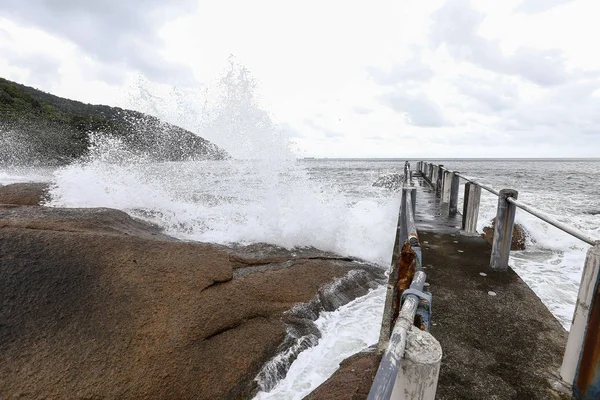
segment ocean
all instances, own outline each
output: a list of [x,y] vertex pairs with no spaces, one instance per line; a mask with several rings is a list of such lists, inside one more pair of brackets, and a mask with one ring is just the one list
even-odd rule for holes
[[[0,184],[29,181],[50,182],[52,199],[47,205],[54,207],[110,207],[125,211],[131,215],[160,225],[171,235],[186,240],[220,243],[244,243],[265,242],[290,248],[308,246],[364,259],[387,269],[390,265],[399,200],[398,193],[371,185],[381,175],[402,171],[405,160],[298,160],[281,158],[246,161],[150,162],[143,160],[123,162],[128,157],[113,157],[109,150],[100,156],[59,168],[0,168]],[[554,216],[594,238],[600,238],[600,160],[430,160],[462,173],[497,189],[510,188],[519,190],[519,199]],[[378,337],[385,292],[381,287],[333,312],[323,313],[316,323],[323,334],[317,345],[301,353],[283,380],[269,393],[258,393],[258,399],[301,399],[332,374],[341,360],[375,343]],[[526,250],[512,252],[510,264],[535,292],[567,330],[570,325],[583,265],[588,245],[518,209],[516,219],[528,233]],[[478,230],[489,224],[495,213],[497,198],[483,190],[478,225]],[[459,208],[463,202],[461,189]]]

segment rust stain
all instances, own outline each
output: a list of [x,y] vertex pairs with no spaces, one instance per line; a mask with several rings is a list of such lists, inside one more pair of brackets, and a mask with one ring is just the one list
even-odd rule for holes
[[596,393],[600,392],[600,381],[598,378],[600,374],[600,285],[597,285],[596,292],[589,315],[588,326],[583,349],[576,381],[577,387],[585,399],[586,397],[588,390],[596,391]]
[[403,292],[409,288],[415,273],[416,267],[416,254],[407,240],[402,247],[400,256],[397,263],[398,279],[396,286],[396,294],[394,304],[394,311],[392,321],[392,325],[394,324],[400,310],[400,300]]

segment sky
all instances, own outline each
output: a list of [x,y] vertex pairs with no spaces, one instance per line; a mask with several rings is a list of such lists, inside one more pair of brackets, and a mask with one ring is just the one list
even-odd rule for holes
[[[365,1],[343,0],[143,0],[1,0],[0,5],[0,76],[84,103],[117,105],[149,112],[194,131],[226,148],[228,137],[199,129],[203,108],[189,106],[216,87],[232,57],[254,77],[256,101],[276,125],[278,132],[289,139],[297,156],[316,157],[473,158],[496,157],[600,157],[600,54],[597,50],[599,4],[598,0],[373,0]],[[166,93],[179,93],[188,106],[160,96]],[[140,85],[155,96],[141,98]]]

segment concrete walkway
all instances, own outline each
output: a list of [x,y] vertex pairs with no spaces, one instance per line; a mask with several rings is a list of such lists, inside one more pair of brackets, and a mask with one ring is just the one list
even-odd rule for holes
[[511,268],[506,272],[494,272],[489,269],[491,246],[481,237],[460,235],[460,216],[450,217],[439,212],[439,201],[425,183],[417,194],[417,222],[423,253],[423,263],[433,297],[431,334],[442,344],[443,356],[437,394],[437,399],[538,399],[571,398],[556,390],[559,370],[568,334],[533,292]]

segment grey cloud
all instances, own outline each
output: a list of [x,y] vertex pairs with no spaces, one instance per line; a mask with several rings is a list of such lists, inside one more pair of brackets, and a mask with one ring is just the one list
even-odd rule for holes
[[404,63],[394,65],[391,70],[387,71],[374,67],[366,68],[375,82],[381,85],[405,84],[411,82],[424,82],[430,80],[434,74],[432,70],[419,59],[414,58]]
[[193,9],[195,1],[187,0],[165,2],[161,0],[128,1],[116,0],[90,1],[66,0],[5,0],[0,3],[0,14],[24,24],[38,27],[51,33],[70,40],[78,46],[81,50],[100,62],[113,65],[124,65],[140,71],[152,79],[161,81],[188,80],[192,74],[184,67],[170,63],[162,58],[157,49],[161,45],[157,32],[163,22],[169,18]]
[[478,79],[474,79],[470,77],[462,77],[457,80],[454,83],[461,93],[469,97],[478,107],[478,111],[483,112],[501,112],[509,109],[514,108],[519,99],[519,95],[517,87],[513,84],[502,79],[488,80]]
[[558,85],[567,81],[570,77],[566,70],[563,54],[558,50],[542,50],[526,48],[520,48],[513,54],[505,57],[497,41],[485,39],[477,34],[478,29],[484,19],[484,15],[472,8],[469,0],[452,0],[447,2],[438,10],[434,13],[430,39],[433,46],[438,47],[444,45],[455,58],[464,60],[494,72],[518,76],[542,86]]
[[4,48],[3,53],[4,58],[12,65],[26,67],[30,72],[30,82],[32,85],[45,87],[54,84],[59,80],[60,74],[58,73],[60,62],[58,59],[47,54],[18,53]]
[[547,11],[560,5],[569,3],[575,0],[526,0],[515,10],[531,14],[541,13]]
[[583,132],[600,132],[600,117],[597,111],[600,107],[600,98],[593,94],[600,89],[600,81],[596,78],[588,78],[574,81],[552,89],[543,97],[534,101],[526,102],[522,101],[518,106],[506,113],[504,118],[499,122],[498,127],[504,130],[530,131],[539,128],[546,128],[557,129],[563,132],[569,132],[573,138]]
[[397,112],[406,114],[407,122],[413,125],[423,127],[439,127],[447,125],[442,112],[438,105],[432,101],[424,94],[412,94],[397,92],[394,92],[383,95],[380,99],[382,103],[388,106]]

